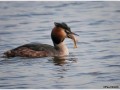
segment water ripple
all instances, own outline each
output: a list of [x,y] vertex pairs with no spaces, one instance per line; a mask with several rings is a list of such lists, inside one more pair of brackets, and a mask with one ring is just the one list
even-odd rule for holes
[[19,14],[11,15],[7,15],[1,16],[2,18],[0,19],[7,18],[11,18],[14,17],[12,18],[19,17],[29,17],[36,16],[40,16],[53,15],[53,13],[49,12],[45,13],[27,13]]
[[109,65],[106,67],[118,67],[119,69],[120,65]]
[[120,55],[106,55],[108,56],[103,56],[97,59],[106,59],[117,58],[118,57],[119,59]]
[[0,32],[0,35],[9,34],[13,34],[10,32]]
[[16,24],[8,24],[10,25],[5,25],[4,28],[13,28],[17,26]]
[[89,25],[99,25],[106,22],[105,20],[97,20],[99,21],[95,21],[88,24]]
[[90,75],[95,76],[108,74],[108,73],[96,72],[90,72],[88,73],[79,73],[75,76],[87,75]]
[[114,11],[120,13],[120,10],[116,10]]
[[104,39],[102,40],[95,40],[92,42],[100,42],[98,43],[108,42],[112,40]]
[[57,8],[66,7],[70,4],[63,3],[63,4],[51,6],[49,5],[44,7],[47,8]]

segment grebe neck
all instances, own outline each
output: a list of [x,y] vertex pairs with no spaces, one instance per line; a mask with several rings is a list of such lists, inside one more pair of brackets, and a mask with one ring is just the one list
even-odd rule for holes
[[60,42],[62,43],[56,44],[54,43],[55,50],[56,49],[59,53],[61,55],[69,55],[69,52],[67,47],[65,43],[64,42]]

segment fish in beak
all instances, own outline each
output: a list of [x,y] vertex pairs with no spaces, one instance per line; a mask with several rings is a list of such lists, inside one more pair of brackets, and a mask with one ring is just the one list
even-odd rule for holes
[[75,35],[80,36],[72,32],[71,33],[67,35],[67,37],[73,40],[74,44],[74,48],[77,48],[77,37],[76,39]]

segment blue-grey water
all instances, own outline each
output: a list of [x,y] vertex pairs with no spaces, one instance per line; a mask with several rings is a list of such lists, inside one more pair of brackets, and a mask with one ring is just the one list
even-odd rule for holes
[[0,57],[0,89],[5,89],[3,88],[10,89],[18,88],[37,89],[71,89],[94,88],[98,89],[101,88],[105,88],[114,86],[114,88],[120,88],[120,1],[109,2],[111,1],[104,2],[106,1],[100,2],[89,2],[85,1],[71,2],[63,1],[65,2],[51,2],[45,1],[47,2],[39,1],[34,2],[22,1],[17,2],[0,1],[0,56],[2,56],[2,53],[6,51],[21,45],[28,43],[34,42],[38,42],[53,45],[52,40],[51,42],[50,35],[51,31],[54,26],[54,22],[66,22],[70,26],[72,31],[80,35],[76,38],[78,38],[78,48],[76,49],[73,48],[73,41],[68,39],[64,40],[69,49],[70,55],[65,57],[57,58],[52,57],[36,58],[24,58],[20,57],[10,58],[6,58]]

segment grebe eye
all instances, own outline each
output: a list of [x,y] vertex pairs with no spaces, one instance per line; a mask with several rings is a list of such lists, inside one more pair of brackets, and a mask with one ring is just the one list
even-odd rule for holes
[[66,30],[64,31],[68,34],[72,33],[70,31]]

